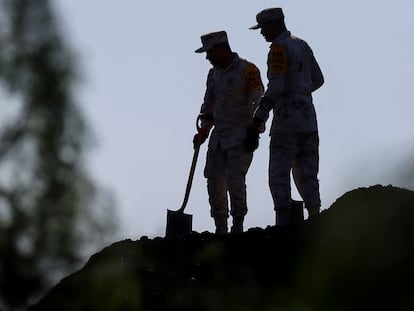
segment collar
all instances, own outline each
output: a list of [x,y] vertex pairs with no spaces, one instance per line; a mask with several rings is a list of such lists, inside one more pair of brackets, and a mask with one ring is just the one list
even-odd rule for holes
[[218,70],[226,71],[229,70],[234,67],[238,67],[237,66],[241,60],[239,56],[236,52],[233,52],[233,58],[232,60],[227,67],[223,68],[216,66],[215,69]]
[[287,31],[283,32],[276,36],[277,37],[273,40],[272,44],[276,44],[281,41],[290,37],[291,36],[291,32],[290,31]]

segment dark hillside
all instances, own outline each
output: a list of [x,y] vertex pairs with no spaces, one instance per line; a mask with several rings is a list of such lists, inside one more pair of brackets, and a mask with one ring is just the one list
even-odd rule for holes
[[71,311],[124,310],[216,310],[260,310],[373,310],[378,308],[392,310],[414,310],[413,292],[414,268],[414,192],[394,187],[374,186],[350,191],[337,200],[331,207],[314,220],[287,228],[269,227],[265,229],[255,228],[238,235],[216,236],[209,233],[194,233],[184,239],[142,238],[138,241],[125,240],[114,244],[92,256],[84,268],[64,279],[30,311],[47,310]]

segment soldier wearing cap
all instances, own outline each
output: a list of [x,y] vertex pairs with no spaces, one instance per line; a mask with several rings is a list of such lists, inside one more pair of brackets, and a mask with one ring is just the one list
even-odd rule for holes
[[258,13],[256,17],[257,23],[249,29],[261,29],[261,33],[267,42],[271,42],[267,63],[268,68],[267,72],[268,82],[267,88],[254,114],[254,120],[248,129],[258,131],[259,126],[267,120],[270,111],[273,110],[273,118],[271,130],[269,173],[269,184],[274,203],[276,214],[276,225],[287,225],[293,222],[293,210],[294,202],[291,197],[290,174],[292,170],[295,183],[307,209],[310,217],[317,215],[321,205],[319,189],[319,182],[317,176],[319,168],[319,141],[316,114],[312,97],[312,93],[323,85],[324,81],[323,75],[310,47],[305,41],[293,36],[287,29],[284,22],[284,15],[281,8],[269,8]]
[[[227,221],[230,213],[233,217],[232,232],[238,233],[243,231],[244,218],[247,212],[245,177],[252,160],[253,152],[245,149],[244,143],[246,136],[246,128],[252,121],[253,113],[262,94],[264,89],[258,68],[252,63],[239,57],[237,53],[232,52],[225,30],[206,34],[201,36],[202,46],[194,52],[199,53],[206,52],[206,59],[210,61],[213,67],[209,71],[207,78],[206,89],[200,113],[201,128],[193,139],[194,144],[201,144],[207,139],[212,128],[208,146],[207,157],[204,173],[207,180],[207,187],[211,209],[211,215],[214,219],[217,234],[224,234],[228,232]],[[230,199],[230,211],[228,207],[228,195]]]

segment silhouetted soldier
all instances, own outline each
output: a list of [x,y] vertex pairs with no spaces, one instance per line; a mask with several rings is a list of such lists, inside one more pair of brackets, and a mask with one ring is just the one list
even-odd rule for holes
[[317,215],[321,205],[319,189],[319,182],[317,176],[319,168],[319,141],[316,114],[313,104],[312,93],[323,85],[324,81],[322,73],[310,47],[305,41],[291,35],[284,24],[284,15],[281,8],[269,8],[258,13],[256,17],[257,24],[249,29],[261,29],[261,33],[267,42],[271,42],[267,63],[268,85],[264,95],[260,100],[258,108],[255,112],[253,123],[249,126],[249,130],[258,132],[258,128],[267,120],[270,110],[273,110],[273,118],[271,130],[269,177],[269,184],[273,199],[276,213],[276,225],[286,225],[292,223],[293,203],[291,196],[290,174],[292,170],[298,191],[303,199],[310,217]]
[[209,142],[206,164],[204,174],[207,179],[207,186],[211,211],[211,216],[215,219],[216,233],[223,234],[228,232],[227,220],[229,216],[228,199],[228,193],[230,198],[230,213],[233,218],[232,232],[242,232],[244,219],[247,212],[245,176],[251,163],[253,154],[252,150],[246,151],[244,145],[247,127],[252,121],[252,115],[264,90],[259,71],[255,65],[239,57],[237,53],[232,52],[228,42],[226,31],[218,31],[201,36],[202,47],[194,52],[199,53],[206,52],[206,57],[213,66],[208,73],[206,90],[200,114],[201,120],[201,129],[194,137],[194,144],[201,144],[207,139],[210,129],[214,126]]

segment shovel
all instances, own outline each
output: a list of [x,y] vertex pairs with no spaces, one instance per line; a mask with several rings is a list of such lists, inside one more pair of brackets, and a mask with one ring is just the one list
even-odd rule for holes
[[[194,153],[191,166],[186,188],[184,200],[180,209],[176,210],[177,211],[167,209],[167,218],[166,233],[166,237],[170,237],[174,238],[178,237],[182,237],[191,233],[192,231],[192,215],[183,213],[187,204],[191,188],[199,152],[200,146],[199,144],[195,144],[194,149]],[[199,130],[199,118],[197,118],[197,130]]]

